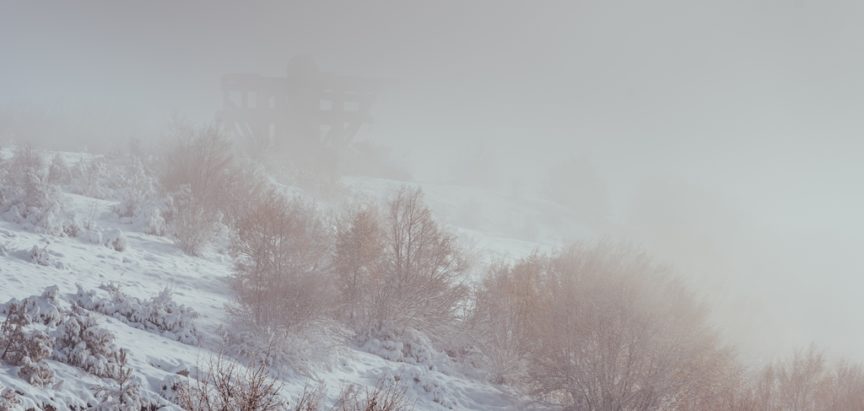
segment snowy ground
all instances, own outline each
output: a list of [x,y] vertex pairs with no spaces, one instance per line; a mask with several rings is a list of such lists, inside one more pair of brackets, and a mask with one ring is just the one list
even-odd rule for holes
[[[86,290],[95,289],[104,284],[117,284],[125,294],[143,299],[152,298],[168,287],[176,302],[193,308],[199,315],[194,322],[201,334],[200,346],[185,344],[159,334],[132,327],[119,319],[97,314],[100,324],[115,334],[117,345],[128,350],[136,378],[142,379],[144,388],[158,393],[163,381],[177,372],[205,362],[219,351],[218,329],[226,323],[225,305],[233,302],[227,281],[232,265],[230,257],[211,249],[201,258],[185,255],[170,239],[145,234],[120,221],[112,212],[113,202],[63,192],[65,207],[78,214],[95,216],[93,225],[105,233],[118,228],[124,232],[128,245],[122,253],[90,239],[47,236],[27,231],[12,222],[0,221],[0,302],[41,294],[46,287],[57,285],[62,298],[70,298],[79,285]],[[518,257],[534,251],[554,247],[565,238],[563,233],[578,231],[566,211],[550,203],[515,199],[481,190],[452,186],[423,185],[430,206],[439,218],[468,245],[481,268],[489,261]],[[325,381],[330,399],[349,384],[373,385],[383,376],[399,376],[419,409],[509,410],[530,409],[530,405],[506,390],[444,364],[413,363],[384,358],[381,347],[358,348],[348,345],[329,352],[328,361],[313,369],[312,378],[298,377],[285,380],[287,398],[299,394],[306,384]],[[16,375],[16,367],[0,364],[0,392],[4,386],[18,391],[24,399],[23,405],[53,404],[61,407],[93,401],[92,387],[99,385],[101,380],[76,368],[49,360],[62,383],[42,388],[30,385]],[[382,199],[404,183],[378,179],[348,178],[344,183],[355,199]],[[32,262],[31,251],[34,246],[48,250],[47,266]],[[479,276],[483,269],[477,268],[473,272]]]

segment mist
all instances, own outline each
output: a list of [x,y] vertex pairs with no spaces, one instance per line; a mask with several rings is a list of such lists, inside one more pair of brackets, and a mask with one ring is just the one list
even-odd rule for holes
[[[107,152],[127,147],[131,139],[158,148],[173,117],[195,124],[208,124],[223,104],[219,80],[228,72],[283,77],[292,56],[310,56],[322,70],[377,79],[380,85],[369,124],[363,125],[355,139],[384,147],[409,180],[423,184],[472,187],[509,196],[557,202],[571,209],[574,224],[585,228],[593,239],[618,239],[640,246],[675,270],[710,307],[713,324],[748,360],[763,363],[814,342],[832,355],[864,361],[864,330],[862,326],[864,270],[859,248],[864,242],[864,191],[859,189],[863,176],[864,57],[864,5],[850,1],[739,1],[703,2],[665,1],[494,2],[126,2],[96,1],[47,4],[13,1],[0,5],[0,143],[30,144],[52,150]],[[584,232],[558,233],[566,239],[586,240]]]

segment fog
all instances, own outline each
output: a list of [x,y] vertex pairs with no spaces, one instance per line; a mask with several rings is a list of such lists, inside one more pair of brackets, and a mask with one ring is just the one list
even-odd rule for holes
[[46,117],[41,134],[20,131],[13,140],[66,147],[125,145],[131,137],[154,142],[173,115],[204,124],[221,106],[220,77],[226,73],[284,74],[290,57],[311,54],[324,70],[381,79],[381,92],[372,110],[374,121],[357,136],[387,146],[416,180],[540,193],[553,166],[567,160],[577,161],[584,173],[571,179],[602,210],[583,217],[598,237],[627,238],[675,267],[710,303],[720,329],[749,356],[761,359],[815,342],[832,353],[863,360],[864,264],[858,255],[864,236],[862,177],[864,72],[864,8],[858,1],[803,1],[513,2],[128,2],[95,1],[48,4],[12,1],[0,5],[0,106]]

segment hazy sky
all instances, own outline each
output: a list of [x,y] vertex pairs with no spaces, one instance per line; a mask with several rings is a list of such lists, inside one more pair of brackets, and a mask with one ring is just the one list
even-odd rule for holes
[[[608,184],[616,226],[609,231],[642,241],[683,270],[696,271],[729,288],[717,291],[724,300],[754,294],[755,298],[727,309],[763,309],[787,323],[780,332],[762,332],[760,347],[771,346],[770,335],[781,335],[796,343],[813,339],[864,357],[864,278],[859,246],[864,243],[864,165],[864,24],[864,3],[852,1],[567,1],[287,2],[74,1],[64,2],[4,1],[0,7],[0,102],[43,106],[69,113],[86,112],[88,121],[128,121],[138,134],[156,133],[174,112],[202,122],[210,119],[220,103],[219,76],[229,71],[281,75],[290,56],[311,52],[326,70],[386,78],[373,123],[363,135],[389,145],[412,164],[418,179],[447,179],[452,165],[477,155],[509,179],[522,175],[541,175],[549,164],[568,155],[589,160]],[[770,324],[749,324],[753,331],[772,329]]]

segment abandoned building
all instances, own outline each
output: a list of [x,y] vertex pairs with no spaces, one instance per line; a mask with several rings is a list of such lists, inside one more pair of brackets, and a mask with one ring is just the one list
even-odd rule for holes
[[300,147],[319,142],[325,145],[345,145],[353,139],[362,125],[370,120],[369,109],[372,103],[376,84],[373,80],[330,73],[321,71],[312,59],[307,57],[298,57],[291,60],[285,77],[270,77],[253,74],[229,74],[222,77],[223,105],[216,118],[224,128],[251,142],[259,151],[289,147]]

